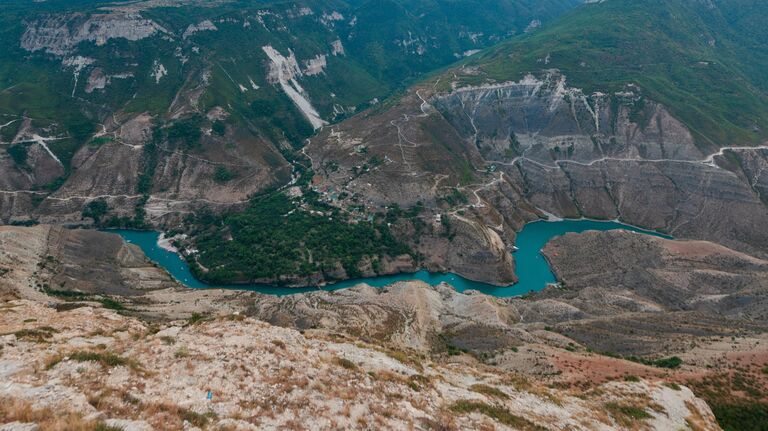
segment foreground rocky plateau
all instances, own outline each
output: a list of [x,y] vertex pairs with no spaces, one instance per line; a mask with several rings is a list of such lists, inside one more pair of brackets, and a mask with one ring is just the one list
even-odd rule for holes
[[0,369],[2,374],[0,418],[14,423],[1,429],[38,429],[24,424],[36,423],[43,429],[93,429],[100,424],[123,430],[180,429],[254,430],[259,429],[606,429],[632,425],[632,417],[620,412],[630,408],[645,412],[642,426],[660,429],[717,429],[709,407],[687,388],[666,386],[657,381],[611,382],[578,392],[547,388],[531,379],[489,367],[465,357],[437,361],[421,356],[410,356],[330,333],[316,331],[303,333],[232,314],[198,322],[172,322],[156,326],[109,311],[87,307],[55,312],[45,305],[23,300],[4,302],[0,318],[3,346]]

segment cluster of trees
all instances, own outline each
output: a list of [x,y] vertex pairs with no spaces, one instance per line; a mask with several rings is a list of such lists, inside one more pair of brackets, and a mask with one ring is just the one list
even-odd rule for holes
[[226,283],[264,279],[277,281],[284,276],[307,276],[321,272],[326,278],[341,265],[349,277],[361,276],[360,267],[365,259],[375,262],[382,255],[394,256],[410,253],[410,249],[391,234],[384,219],[380,217],[372,222],[350,223],[342,213],[319,205],[311,205],[311,210],[300,208],[283,193],[274,193],[255,200],[245,212],[229,214],[216,222],[199,224],[201,230],[196,237],[196,247],[200,250],[199,263],[206,268],[207,272],[198,271],[198,276],[212,283]]

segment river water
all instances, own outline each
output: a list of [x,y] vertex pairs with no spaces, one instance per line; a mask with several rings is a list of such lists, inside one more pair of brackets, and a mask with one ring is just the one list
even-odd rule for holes
[[[518,249],[514,254],[519,282],[513,285],[502,287],[469,280],[458,275],[449,273],[432,273],[423,270],[415,273],[382,276],[343,281],[323,288],[327,290],[341,289],[364,283],[376,287],[382,287],[398,281],[421,280],[433,286],[445,281],[460,292],[470,289],[477,290],[489,295],[500,297],[518,296],[534,291],[539,291],[556,280],[541,250],[551,238],[572,232],[581,232],[589,230],[605,231],[619,229],[668,238],[668,236],[612,221],[576,220],[563,220],[559,221],[538,221],[527,224],[518,234],[516,242]],[[208,288],[217,287],[256,291],[267,294],[284,295],[318,290],[319,287],[291,288],[259,284],[217,286],[209,285],[198,280],[193,276],[185,260],[178,254],[162,248],[156,244],[160,233],[150,231],[110,230],[109,232],[119,234],[128,242],[139,246],[150,259],[165,269],[178,281],[190,288]]]

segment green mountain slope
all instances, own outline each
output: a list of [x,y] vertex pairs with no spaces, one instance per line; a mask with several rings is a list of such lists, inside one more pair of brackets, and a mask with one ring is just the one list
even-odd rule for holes
[[489,79],[499,81],[516,80],[528,73],[540,74],[544,69],[558,69],[567,76],[568,84],[588,91],[618,91],[630,83],[639,85],[647,97],[662,103],[694,133],[700,145],[715,146],[759,143],[768,137],[768,26],[764,25],[768,10],[768,3],[749,0],[611,0],[602,3],[584,5],[536,33],[512,40],[467,61],[467,65],[475,66],[485,73],[464,80],[468,85]]
[[[487,47],[509,36],[523,32],[533,22],[547,21],[581,2],[577,0],[506,0],[332,1],[265,1],[93,2],[64,0],[36,3],[15,0],[5,3],[0,23],[0,115],[12,119],[23,115],[33,119],[36,128],[47,128],[51,135],[67,136],[50,147],[65,165],[107,117],[118,111],[159,115],[159,124],[167,121],[168,111],[181,92],[206,80],[197,110],[203,112],[214,106],[230,106],[231,122],[277,144],[288,142],[296,148],[313,130],[302,114],[269,76],[269,60],[262,47],[271,46],[287,59],[293,54],[301,74],[294,79],[323,120],[333,123],[404,87],[408,81],[459,59],[467,52]],[[126,28],[137,30],[150,25],[155,27],[153,34],[126,37]],[[107,80],[103,88],[90,88],[89,79],[99,77]],[[318,69],[312,72],[308,62],[315,60]],[[12,128],[5,129],[3,134],[12,137]],[[162,77],[155,74],[162,67]]]

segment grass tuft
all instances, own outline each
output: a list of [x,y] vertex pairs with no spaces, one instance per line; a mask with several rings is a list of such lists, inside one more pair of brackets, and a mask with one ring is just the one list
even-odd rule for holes
[[615,402],[610,402],[603,405],[606,409],[615,420],[619,424],[627,428],[638,421],[639,421],[651,418],[653,416],[643,408],[637,406]]
[[503,399],[509,399],[509,396],[498,388],[483,384],[473,384],[470,388],[472,391],[486,395],[496,398]]
[[335,364],[340,366],[343,368],[350,370],[356,370],[359,368],[358,367],[355,363],[348,359],[344,358],[336,357],[334,360]]
[[481,402],[468,400],[460,400],[451,405],[449,408],[452,412],[462,414],[477,412],[485,415],[505,425],[525,431],[537,431],[546,429],[522,417],[513,414],[503,407],[496,406]]

